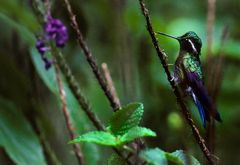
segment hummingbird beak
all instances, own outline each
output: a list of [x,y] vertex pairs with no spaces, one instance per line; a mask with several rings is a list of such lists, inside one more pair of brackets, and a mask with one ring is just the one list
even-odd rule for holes
[[157,32],[157,34],[163,35],[177,40],[179,41],[179,37],[178,37],[171,35],[160,32]]

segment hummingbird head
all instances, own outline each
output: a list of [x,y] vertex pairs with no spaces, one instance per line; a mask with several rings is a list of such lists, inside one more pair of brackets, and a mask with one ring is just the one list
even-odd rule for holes
[[191,31],[188,32],[183,35],[179,37],[177,37],[160,32],[157,33],[163,35],[164,35],[174,39],[178,40],[180,44],[180,49],[185,51],[189,53],[193,53],[195,55],[200,55],[200,53],[202,45],[201,39],[199,38],[195,32]]

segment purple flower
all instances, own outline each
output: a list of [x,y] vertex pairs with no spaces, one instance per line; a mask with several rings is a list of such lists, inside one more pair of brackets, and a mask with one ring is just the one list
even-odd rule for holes
[[44,42],[42,41],[44,40],[37,40],[36,47],[38,51],[41,55],[44,55],[45,51],[46,52],[48,48],[46,47]]
[[44,29],[45,29],[47,39],[50,39],[55,40],[56,46],[58,47],[62,47],[60,48],[64,47],[64,45],[68,38],[67,30],[66,26],[64,26],[60,19],[54,19],[50,16],[48,16],[47,22]]
[[45,45],[50,41],[55,41],[56,46],[60,48],[64,47],[65,43],[68,39],[68,35],[66,26],[60,21],[62,20],[51,18],[53,17],[49,16],[47,17],[47,21],[45,24],[44,29],[44,33],[45,33],[43,38],[45,39],[41,40],[37,39],[36,47],[38,51],[41,55],[41,57],[45,64],[45,69],[48,70],[51,66],[53,62],[53,61],[48,59],[45,57],[45,53],[48,49],[49,48]]
[[52,60],[48,60],[45,56],[45,53],[48,49],[45,44],[43,40],[39,40],[38,38],[36,45],[36,47],[38,51],[41,55],[41,57],[45,64],[45,69],[47,70],[51,67],[52,63]]
[[52,66],[53,62],[52,60],[48,60],[48,59],[44,57],[42,58],[45,64],[45,69],[47,70]]

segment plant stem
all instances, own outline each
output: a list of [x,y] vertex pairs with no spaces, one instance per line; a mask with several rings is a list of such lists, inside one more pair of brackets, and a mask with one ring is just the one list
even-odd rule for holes
[[206,52],[207,56],[207,59],[210,58],[210,57],[212,53],[212,46],[213,32],[214,28],[215,16],[216,0],[208,0],[207,21],[207,54]]
[[98,130],[105,130],[105,128],[103,124],[102,124],[100,120],[92,110],[87,100],[82,94],[79,86],[68,65],[62,55],[60,51],[55,50],[54,53],[55,58],[56,56],[57,62],[58,64],[65,77],[70,88],[75,97],[85,113],[86,113],[88,117],[94,125]]
[[[59,90],[61,102],[62,104],[62,108],[64,116],[69,133],[70,137],[71,140],[75,138],[75,134],[73,126],[71,122],[70,116],[68,110],[65,95],[65,91],[61,80],[60,75],[57,64],[54,61],[54,67],[56,78],[57,83]],[[84,162],[82,153],[79,145],[77,144],[73,144],[73,148],[78,161],[79,165],[84,165]]]
[[229,29],[228,25],[227,24],[223,29],[221,38],[220,49],[218,51],[216,63],[217,63],[216,66],[215,79],[213,84],[214,84],[213,86],[214,88],[212,93],[213,99],[216,103],[217,98],[221,85],[223,75],[223,71],[224,65],[223,67],[224,62],[224,58],[222,54],[223,49],[226,41],[228,37]]
[[[207,43],[206,62],[205,66],[206,70],[206,74],[208,79],[207,84],[207,88],[208,92],[211,97],[213,96],[213,93],[214,83],[213,83],[215,75],[216,74],[215,71],[216,70],[211,67],[215,65],[210,65],[211,62],[213,62],[212,53],[213,34],[214,27],[215,17],[216,0],[208,0],[207,3],[208,10],[207,11]],[[208,126],[207,124],[206,139],[208,147],[212,154],[214,154],[215,142],[215,123],[214,119],[210,117],[210,120]],[[214,99],[214,104],[216,103]]]
[[101,67],[103,72],[104,78],[105,76],[106,82],[107,83],[109,90],[110,88],[111,95],[113,96],[114,102],[119,106],[117,107],[121,107],[120,101],[116,91],[111,77],[110,72],[106,63],[102,63]]
[[[58,59],[56,60],[59,65],[62,72],[65,77],[70,88],[74,95],[77,99],[79,103],[89,118],[93,123],[95,127],[99,130],[105,130],[105,127],[98,118],[92,111],[88,102],[81,93],[80,90],[80,89],[71,71],[71,70],[67,64],[61,53],[55,49],[54,52],[54,56]],[[120,156],[124,158],[129,165],[131,165],[131,162],[127,159],[124,156],[118,149],[113,147],[112,149]]]
[[77,35],[77,39],[79,44],[82,49],[85,56],[92,70],[100,85],[105,94],[109,101],[111,106],[113,109],[113,111],[117,111],[119,108],[118,104],[115,102],[114,98],[111,93],[109,88],[108,87],[106,82],[100,72],[100,70],[89,49],[83,38],[83,36],[79,28],[79,26],[76,20],[76,17],[72,11],[71,5],[70,4],[68,0],[64,0],[66,6],[71,22],[72,26],[75,31]]
[[57,157],[56,156],[56,155],[52,149],[48,141],[42,125],[41,121],[38,117],[34,120],[36,121],[36,126],[39,132],[39,138],[40,140],[43,145],[44,149],[51,161],[51,163],[53,163],[55,165],[61,165],[61,164]]
[[144,3],[143,0],[139,0],[142,12],[146,20],[147,28],[152,40],[152,42],[156,50],[158,56],[166,74],[170,85],[171,85],[173,92],[175,95],[176,99],[181,111],[190,127],[191,127],[193,133],[196,140],[205,156],[209,162],[209,164],[215,164],[215,163],[211,154],[206,145],[204,140],[200,134],[198,129],[194,123],[188,110],[182,98],[181,97],[180,92],[172,79],[172,77],[168,68],[168,64],[167,64],[164,52],[161,50],[159,46],[152,26],[147,8],[146,8]]
[[[210,95],[212,96],[214,104],[216,104],[218,95],[221,87],[223,75],[224,61],[224,58],[222,54],[222,50],[224,47],[224,45],[228,35],[228,26],[225,26],[222,32],[220,48],[217,55],[211,58],[211,62],[213,65],[211,66],[214,66],[214,69],[209,69],[209,72],[211,76],[212,77],[208,76],[209,80],[210,79],[208,82],[209,87],[208,90]],[[216,141],[215,139],[216,135],[215,126],[215,122],[213,118],[212,120],[211,118],[210,123],[207,128],[206,139],[207,137],[207,143],[209,148],[212,153],[214,153],[215,149],[215,145]]]

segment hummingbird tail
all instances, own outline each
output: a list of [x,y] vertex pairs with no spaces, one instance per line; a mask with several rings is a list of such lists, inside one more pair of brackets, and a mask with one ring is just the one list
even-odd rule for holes
[[204,108],[199,100],[196,96],[193,91],[191,91],[191,95],[194,102],[198,109],[202,123],[204,127],[205,129],[206,127],[206,116]]

